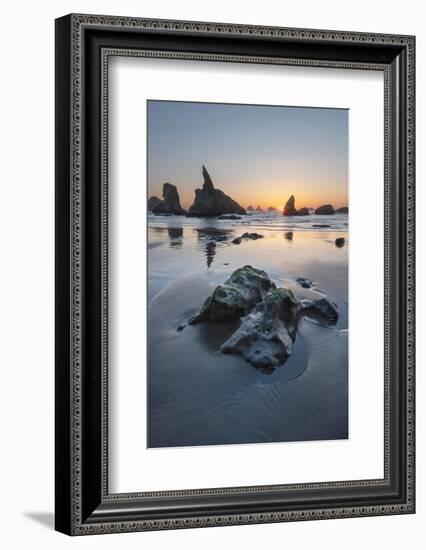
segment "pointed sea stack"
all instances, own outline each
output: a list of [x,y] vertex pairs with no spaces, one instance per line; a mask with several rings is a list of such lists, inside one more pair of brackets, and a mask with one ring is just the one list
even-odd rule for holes
[[163,200],[158,205],[153,208],[153,213],[159,215],[164,214],[185,215],[188,213],[180,206],[180,200],[178,192],[176,187],[169,183],[164,183],[163,188]]
[[298,211],[295,207],[295,196],[291,195],[288,200],[284,207],[283,212],[283,216],[296,216],[298,215]]
[[194,204],[191,206],[187,215],[191,217],[216,217],[225,214],[246,214],[246,210],[240,206],[237,202],[232,199],[219,189],[215,189],[211,178],[204,165],[202,167],[202,171],[204,182],[202,189],[196,189]]

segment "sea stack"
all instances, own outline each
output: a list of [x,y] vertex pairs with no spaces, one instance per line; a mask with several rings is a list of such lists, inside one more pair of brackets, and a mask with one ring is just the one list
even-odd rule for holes
[[214,185],[208,172],[204,165],[202,167],[202,171],[204,182],[202,189],[196,189],[194,204],[189,208],[188,216],[193,217],[216,217],[225,214],[237,214],[241,215],[246,214],[246,210],[243,208],[235,201],[219,189],[215,189]]
[[315,210],[315,214],[318,215],[334,215],[335,213],[334,207],[330,204],[326,204],[319,207]]
[[310,213],[308,209],[309,208],[303,207],[302,208],[298,210],[298,215],[301,216],[306,216],[310,214]]
[[148,200],[148,202],[147,207],[149,212],[152,212],[156,206],[157,206],[163,201],[156,196],[151,196]]
[[163,188],[163,199],[158,205],[153,208],[153,213],[159,215],[164,214],[185,215],[188,213],[180,206],[180,200],[178,192],[176,187],[169,183],[164,183]]
[[283,211],[283,215],[286,216],[296,216],[298,215],[298,211],[295,207],[295,196],[291,195],[288,200],[284,207]]
[[339,214],[348,214],[349,210],[347,206],[343,206],[345,207],[341,207],[336,210],[336,213]]

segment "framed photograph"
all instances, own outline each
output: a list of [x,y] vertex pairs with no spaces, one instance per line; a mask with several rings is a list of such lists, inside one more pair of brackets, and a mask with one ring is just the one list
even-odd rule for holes
[[407,36],[71,14],[56,20],[56,530],[73,535],[415,513],[414,405],[414,290],[415,38]]

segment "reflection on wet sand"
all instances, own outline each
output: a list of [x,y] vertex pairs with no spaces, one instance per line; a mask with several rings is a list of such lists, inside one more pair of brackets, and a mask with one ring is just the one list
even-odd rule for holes
[[183,228],[181,227],[168,227],[168,231],[169,241],[170,241],[169,246],[172,248],[179,248],[182,246],[183,236]]
[[216,243],[211,241],[212,242],[207,242],[206,245],[205,252],[207,260],[207,268],[211,268],[210,267],[213,262],[214,257],[216,253]]
[[201,247],[206,258],[207,269],[212,265],[214,258],[216,254],[217,246],[217,242],[222,243],[222,242],[226,243],[234,232],[233,230],[215,228],[209,227],[211,228],[194,228],[194,232],[195,232],[197,236],[197,240],[200,241]]
[[[148,295],[149,299],[148,348],[148,447],[156,447],[342,439],[347,438],[348,268],[349,239],[346,229],[322,228],[308,229],[304,220],[296,220],[294,228],[284,217],[277,216],[273,226],[251,224],[243,229],[240,221],[175,217],[150,219],[148,229]],[[326,297],[337,305],[339,314],[337,326],[322,326],[313,319],[300,319],[291,355],[283,365],[271,372],[260,371],[250,366],[241,356],[220,353],[221,346],[237,328],[227,322],[196,324],[180,332],[176,329],[197,313],[216,287],[223,284],[234,270],[246,265],[251,265],[266,272],[279,288],[288,287],[299,301]],[[264,239],[246,240],[239,245],[232,244],[233,239],[242,235],[245,230],[262,234]],[[335,240],[345,238],[344,246],[338,247]]]

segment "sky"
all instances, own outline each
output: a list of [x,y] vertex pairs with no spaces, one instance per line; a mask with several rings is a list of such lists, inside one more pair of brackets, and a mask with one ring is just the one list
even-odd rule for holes
[[296,199],[296,208],[307,207],[317,207],[323,204],[330,203],[337,207],[348,205],[348,110],[339,109],[180,102],[148,100],[148,196],[155,195],[161,198],[163,182],[169,182],[177,187],[183,208],[189,208],[193,202],[195,189],[203,186],[202,165],[206,166],[216,188],[220,189],[245,208],[249,205],[265,208],[272,206],[281,210],[292,193]]

